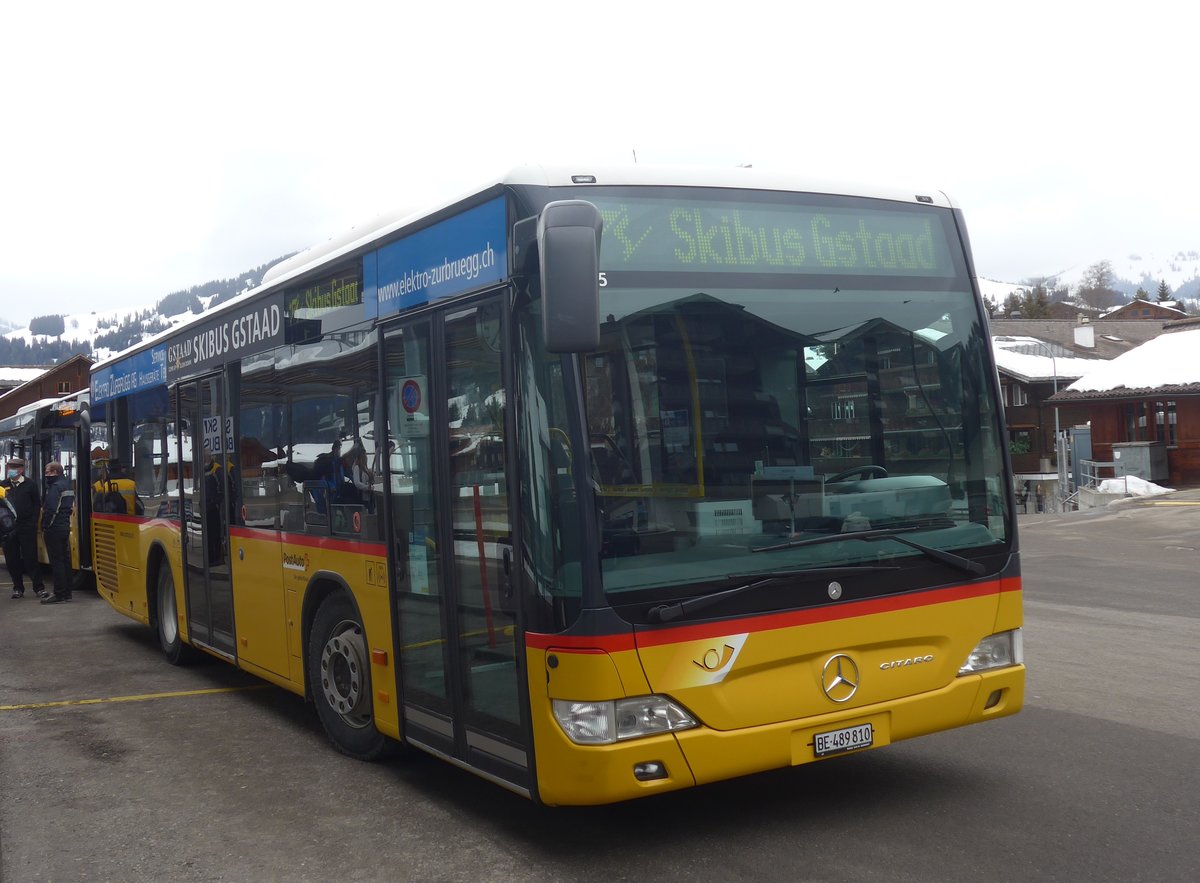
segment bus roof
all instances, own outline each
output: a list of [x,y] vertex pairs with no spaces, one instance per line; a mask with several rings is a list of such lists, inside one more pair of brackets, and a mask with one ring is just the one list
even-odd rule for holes
[[[905,190],[807,177],[785,172],[744,167],[665,166],[631,164],[617,166],[579,164],[574,166],[554,165],[523,165],[448,199],[416,210],[404,209],[382,214],[344,233],[313,246],[269,268],[258,287],[245,291],[195,319],[208,319],[233,310],[246,301],[278,288],[314,269],[350,255],[460,203],[498,187],[663,186],[743,189],[853,196],[953,208],[956,203],[941,190]],[[117,363],[176,334],[185,326],[172,327],[93,364],[92,371]]]
[[922,191],[919,196],[916,192],[813,179],[791,174],[741,167],[635,166],[569,166],[528,165],[514,168],[506,174],[441,203],[416,210],[403,210],[382,215],[339,236],[305,250],[271,267],[263,276],[262,286],[288,281],[316,265],[350,253],[495,186],[679,186],[765,190],[858,196],[953,207],[953,201],[941,191]]
[[954,207],[953,201],[941,190],[904,190],[894,186],[882,187],[867,184],[816,178],[788,172],[744,167],[658,166],[633,164],[622,166],[581,166],[524,166],[513,169],[500,183],[512,185],[569,186],[589,185],[602,186],[678,186],[749,189],[854,196]]

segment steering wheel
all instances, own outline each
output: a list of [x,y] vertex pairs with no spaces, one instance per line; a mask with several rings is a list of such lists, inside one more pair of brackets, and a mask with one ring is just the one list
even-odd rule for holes
[[887,478],[889,473],[883,466],[869,464],[842,471],[827,479],[825,483],[831,483],[843,481],[853,476]]

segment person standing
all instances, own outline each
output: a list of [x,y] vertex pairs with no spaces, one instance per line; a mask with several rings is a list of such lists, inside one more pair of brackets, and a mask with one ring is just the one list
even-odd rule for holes
[[45,475],[47,483],[42,509],[42,531],[53,576],[54,592],[53,596],[43,597],[41,603],[46,604],[72,601],[69,533],[74,500],[69,481],[65,477],[62,465],[55,460],[46,465]]
[[25,590],[24,577],[27,572],[30,576],[34,592],[39,598],[47,598],[37,556],[37,523],[41,500],[36,484],[25,477],[25,461],[20,458],[11,458],[6,466],[6,478],[0,483],[6,490],[6,498],[11,505],[17,517],[16,529],[3,545],[4,558],[13,582],[12,600],[22,598]]

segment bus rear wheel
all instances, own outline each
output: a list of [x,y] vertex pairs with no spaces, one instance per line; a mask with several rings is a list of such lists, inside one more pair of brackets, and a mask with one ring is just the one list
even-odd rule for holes
[[170,566],[164,560],[161,564],[158,572],[156,594],[156,625],[161,649],[166,660],[173,665],[185,665],[193,659],[193,649],[183,643],[179,629],[178,611],[174,583]]
[[368,655],[363,628],[351,603],[344,595],[336,594],[325,599],[317,610],[309,640],[307,665],[310,691],[323,727],[334,747],[343,754],[361,760],[377,760],[389,753],[391,741],[376,729],[373,717],[373,705]]

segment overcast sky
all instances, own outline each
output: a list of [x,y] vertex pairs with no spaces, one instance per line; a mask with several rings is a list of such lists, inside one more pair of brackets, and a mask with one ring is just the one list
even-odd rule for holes
[[964,207],[980,275],[1011,282],[1133,252],[1160,254],[1200,248],[1199,13],[1188,4],[1106,2],[966,3],[660,2],[370,3],[84,3],[6,4],[0,28],[0,317],[25,323],[31,316],[150,304],[171,291],[228,276],[343,232],[377,213],[450,196],[524,162],[632,163],[725,165],[748,163],[826,177],[945,190]]

